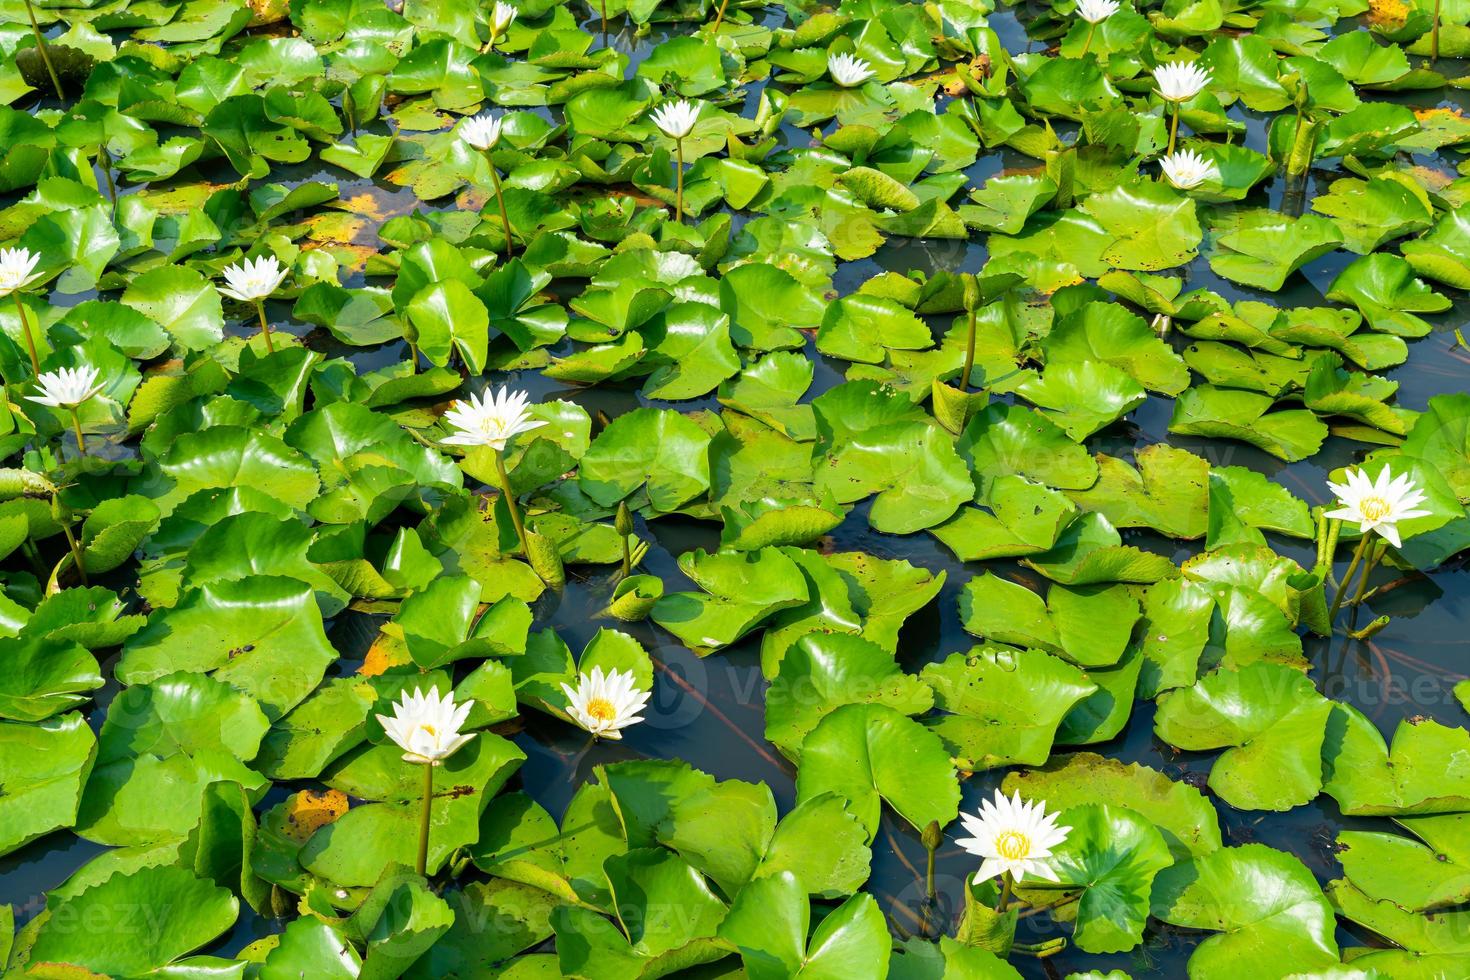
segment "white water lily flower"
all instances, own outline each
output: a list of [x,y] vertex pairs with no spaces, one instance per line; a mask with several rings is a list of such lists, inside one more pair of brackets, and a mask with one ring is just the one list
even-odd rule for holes
[[1338,508],[1324,513],[1326,517],[1357,523],[1361,532],[1375,531],[1397,548],[1402,545],[1397,522],[1427,515],[1431,512],[1418,507],[1426,498],[1406,473],[1393,479],[1386,465],[1372,481],[1361,468],[1347,471],[1345,484],[1328,483],[1329,487],[1337,498]]
[[33,271],[39,260],[39,255],[31,253],[27,248],[0,248],[0,297],[8,296],[26,287],[40,277]]
[[459,136],[467,144],[482,151],[491,150],[498,142],[502,132],[503,119],[487,112],[461,121],[459,129]]
[[1210,179],[1219,179],[1220,173],[1215,162],[1191,150],[1183,149],[1160,159],[1160,167],[1165,178],[1176,188],[1182,190],[1189,190]]
[[1179,61],[1162,65],[1152,70],[1161,96],[1167,101],[1176,102],[1187,101],[1203,90],[1210,80],[1209,72],[1190,62]]
[[1007,873],[1011,874],[1014,882],[1020,883],[1028,876],[1057,882],[1058,878],[1047,861],[1053,848],[1065,841],[1071,828],[1055,826],[1056,814],[1046,812],[1044,800],[1025,804],[1017,793],[1009,800],[997,789],[993,801],[982,801],[979,816],[961,814],[962,825],[973,837],[956,841],[961,847],[983,859],[974,879],[976,883]]
[[459,730],[470,712],[473,702],[468,700],[456,706],[451,692],[441,697],[433,688],[426,695],[416,687],[411,695],[402,691],[400,701],[393,705],[394,716],[376,715],[385,732],[404,752],[402,758],[406,761],[419,764],[439,765],[472,739],[475,733],[461,734]]
[[605,677],[600,667],[594,667],[590,674],[579,674],[575,690],[564,682],[561,687],[568,700],[568,712],[575,722],[594,736],[616,740],[621,738],[621,730],[643,720],[637,713],[645,706],[651,694],[637,688],[634,673],[612,670]]
[[651,118],[655,125],[668,137],[680,141],[691,132],[698,118],[699,108],[688,100],[680,100],[664,104],[652,113]]
[[98,383],[99,370],[89,365],[73,369],[63,368],[42,374],[35,380],[41,395],[26,396],[28,400],[44,405],[58,408],[73,409],[87,401],[101,391],[105,385]]
[[1084,20],[1091,24],[1097,24],[1107,19],[1120,9],[1120,3],[1116,0],[1079,0],[1077,7],[1077,14]]
[[867,61],[846,53],[840,54],[829,54],[828,65],[829,74],[832,80],[841,87],[857,87],[873,77],[874,73]]
[[260,257],[227,266],[221,271],[228,285],[217,288],[221,294],[243,302],[256,302],[270,297],[285,279],[289,270],[282,266],[273,255]]
[[517,8],[507,3],[498,1],[493,9],[490,19],[490,28],[496,36],[503,34],[517,18],[518,12]]
[[474,395],[450,408],[445,417],[450,426],[458,430],[443,440],[444,444],[466,446],[490,446],[502,452],[511,438],[518,434],[541,427],[547,423],[531,417],[527,406],[528,396],[523,392],[513,392],[503,387],[498,394],[492,394],[488,389],[478,398]]

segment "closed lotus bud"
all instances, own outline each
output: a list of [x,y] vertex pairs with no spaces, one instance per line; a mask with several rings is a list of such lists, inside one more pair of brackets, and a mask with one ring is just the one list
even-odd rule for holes
[[968,311],[976,310],[982,303],[980,287],[976,276],[971,273],[962,273],[961,277],[963,285],[964,308]]
[[615,515],[615,528],[618,534],[625,537],[632,534],[634,530],[632,515],[625,501],[620,501]]
[[924,828],[921,837],[924,845],[929,851],[937,850],[943,841],[943,835],[941,825],[936,821],[931,821],[929,825]]
[[272,918],[283,919],[295,912],[296,902],[294,896],[287,892],[278,885],[272,885],[270,897],[270,911]]
[[565,583],[565,574],[563,562],[556,544],[548,538],[527,529],[526,534],[526,556],[532,568],[545,583],[555,589],[561,589]]

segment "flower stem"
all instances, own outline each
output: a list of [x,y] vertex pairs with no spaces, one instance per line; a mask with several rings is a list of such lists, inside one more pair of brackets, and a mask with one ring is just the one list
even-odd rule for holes
[[270,327],[265,313],[263,300],[257,300],[256,305],[260,324],[266,347],[268,353],[274,353],[274,348]]
[[23,331],[24,337],[35,376],[39,376],[40,368],[38,355],[19,291],[12,293]]
[[506,207],[504,201],[500,179],[494,163],[490,156],[490,151],[486,150],[486,156],[490,169],[494,190],[501,218],[505,240],[505,253],[508,260],[511,256],[513,244],[511,228]]
[[1435,0],[1433,14],[1430,45],[1430,64],[1433,65],[1439,59],[1440,46],[1441,0]]
[[99,154],[99,161],[105,180],[106,186],[114,215],[117,207],[117,189],[112,173],[112,161],[104,142],[98,146]]
[[423,798],[417,856],[416,871],[421,876],[427,876],[428,847],[432,813],[433,783],[433,764],[424,764],[424,779]]
[[968,391],[975,356],[976,344],[976,313],[972,306],[968,311],[968,320],[966,350],[963,368],[960,378],[960,391]]
[[1329,621],[1336,617],[1353,576],[1364,556],[1367,544],[1371,536],[1369,533],[1364,533],[1354,551],[1349,566],[1339,587],[1329,611]]
[[1002,877],[1002,887],[999,899],[995,907],[994,911],[998,913],[1004,913],[1011,897],[1012,887],[1012,877],[1010,872],[1005,872]]
[[629,539],[629,535],[621,535],[622,549],[622,563],[621,567],[620,578],[625,578],[629,576],[631,572],[631,553]]
[[521,514],[514,494],[512,490],[508,473],[504,464],[503,454],[502,450],[494,450],[494,458],[500,481],[502,493],[505,499],[523,554],[529,554],[527,547],[526,534]]
[[716,19],[713,25],[713,33],[718,33],[723,20],[728,2],[728,0],[722,0],[718,10]]
[[[88,585],[88,581],[80,545],[70,526],[71,517],[65,515],[58,521],[64,533],[82,586]],[[64,515],[70,513],[59,506],[59,496],[53,491],[52,496],[52,513]]]
[[605,37],[608,31],[608,22],[607,15],[606,0],[601,0],[601,32]]
[[682,224],[684,213],[683,199],[684,195],[684,157],[681,138],[676,143],[677,166],[676,175],[676,222]]
[[1167,153],[1172,154],[1175,149],[1180,116],[1180,103],[1176,101],[1172,103],[1173,112],[1170,129],[1170,133]]
[[1088,30],[1080,56],[1085,58],[1089,51],[1096,29],[1096,23],[1090,23]]
[[1354,607],[1359,606],[1364,598],[1369,578],[1387,549],[1386,540],[1381,547],[1375,546],[1369,548],[1367,559],[1360,574],[1358,587],[1351,602]]
[[351,92],[351,84],[345,86],[342,92],[342,106],[344,118],[350,136],[356,136],[355,107]]
[[70,410],[74,433],[78,442],[79,452],[85,456],[86,451],[84,436],[80,420],[78,408],[73,405]]
[[62,87],[51,60],[46,42],[35,15],[31,0],[25,0],[25,5],[33,30],[39,54],[45,67],[56,94],[58,101],[65,100]]

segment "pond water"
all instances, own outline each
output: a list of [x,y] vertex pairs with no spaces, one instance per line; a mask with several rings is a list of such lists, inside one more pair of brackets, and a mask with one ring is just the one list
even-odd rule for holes
[[[759,633],[712,657],[700,659],[650,622],[618,625],[642,642],[656,660],[657,680],[646,723],[629,730],[623,741],[590,744],[571,727],[528,711],[513,738],[529,758],[511,785],[523,789],[558,817],[596,766],[631,758],[682,759],[719,779],[761,780],[770,786],[783,813],[795,803],[794,767],[763,739],[765,683],[759,667]],[[1359,625],[1385,612],[1392,624],[1369,640],[1305,638],[1313,678],[1324,694],[1357,705],[1386,733],[1405,717],[1427,716],[1457,727],[1466,720],[1450,689],[1470,671],[1470,581],[1462,556],[1426,575],[1379,571]],[[867,502],[858,505],[820,547],[901,559],[947,577],[939,597],[908,620],[900,636],[899,662],[910,673],[975,644],[959,619],[959,595],[967,580],[987,569],[1039,588],[1044,582],[1014,562],[964,563],[927,533],[893,537],[870,529]],[[924,901],[924,849],[916,832],[885,808],[868,885],[898,935],[952,933],[964,878],[977,862],[948,840],[938,853],[938,903]],[[1361,459],[1364,445],[1332,436],[1312,459],[1290,465],[1244,444],[1167,435],[1171,401],[1152,395],[1142,407],[1088,440],[1088,448],[1127,458],[1143,447],[1168,440],[1219,465],[1244,465],[1268,475],[1313,505],[1327,501],[1326,476],[1334,468]],[[1283,814],[1239,812],[1215,797],[1227,844],[1258,841],[1295,854],[1324,882],[1340,875],[1332,851],[1337,830],[1386,828],[1388,821],[1343,817],[1329,796]],[[1409,361],[1386,374],[1400,385],[1397,403],[1421,411],[1431,396],[1470,389],[1470,352],[1458,346],[1453,330],[1470,322],[1470,298],[1451,292],[1456,305],[1444,314],[1426,316],[1436,332],[1410,343]],[[103,849],[61,831],[0,860],[0,898],[16,905],[18,922],[28,920],[44,907],[44,894]],[[1027,976],[1059,977],[1071,971],[1121,969],[1135,976],[1181,977],[1188,954],[1205,934],[1152,924],[1139,951],[1104,957],[1068,949],[1044,961],[1015,956],[1011,962]],[[978,243],[893,239],[867,259],[839,264],[834,286],[843,295],[882,271],[979,271],[987,255]],[[609,622],[596,616],[610,597],[614,574],[578,566],[562,592],[548,591],[534,606],[537,628],[554,627],[575,651]],[[1140,700],[1120,737],[1089,750],[1152,767],[1201,787],[1217,754],[1176,751],[1153,735],[1153,704]],[[1326,287],[1352,257],[1341,250],[1303,268],[1279,294],[1255,293],[1215,275],[1202,255],[1183,270],[1187,288],[1208,287],[1229,299],[1256,298],[1281,306],[1326,306]],[[718,547],[719,526],[673,517],[638,525],[639,536],[653,543],[643,567],[664,580],[667,593],[694,588],[677,567],[677,556],[692,549]],[[713,398],[675,403],[651,402],[632,387],[577,388],[523,370],[508,379],[538,401],[561,398],[609,419],[647,403],[686,411],[719,407]],[[339,183],[343,199],[368,193],[384,215],[453,204],[417,202],[410,192],[381,181],[361,181],[333,168],[286,168],[271,179],[290,183],[319,178]],[[329,625],[328,636],[343,656],[335,671],[355,670],[385,617],[346,612]],[[308,345],[370,370],[403,358],[402,344],[366,350],[342,347],[322,330],[307,336]],[[212,952],[227,955],[282,926],[243,909],[240,923]],[[968,172],[973,186],[999,172],[1035,168],[1035,160],[1010,152],[984,152]],[[996,12],[990,21],[1012,52],[1043,47],[1026,37],[1024,7]],[[805,353],[818,367],[806,402],[843,381],[846,364],[820,354],[810,338]],[[1181,560],[1194,550],[1150,531],[1123,531],[1125,543]],[[965,779],[962,810],[974,811],[1005,774],[1003,769]],[[641,39],[624,32],[611,40],[637,63],[674,31],[658,29]],[[1395,97],[1411,105],[1466,106],[1470,93],[1446,90]],[[1265,117],[1236,106],[1230,115],[1246,123],[1246,145],[1264,149]],[[1019,942],[1037,941],[1062,931],[1043,914],[1022,921]],[[1272,548],[1310,567],[1313,554],[1309,543],[1268,535]],[[1256,189],[1250,202],[1280,206],[1284,180],[1277,178]],[[98,693],[89,717],[99,727],[116,684]],[[277,330],[301,331],[281,303],[270,310]],[[1307,203],[1337,175],[1318,169],[1309,182]],[[788,146],[809,144],[810,135],[786,126],[781,135]],[[1417,162],[1453,174],[1453,164],[1427,155]],[[1374,942],[1338,927],[1344,946]],[[753,113],[761,86],[751,85],[746,114]],[[70,305],[90,296],[52,296],[56,305]],[[278,788],[264,803],[271,805],[285,794]],[[949,322],[935,317],[936,337]]]

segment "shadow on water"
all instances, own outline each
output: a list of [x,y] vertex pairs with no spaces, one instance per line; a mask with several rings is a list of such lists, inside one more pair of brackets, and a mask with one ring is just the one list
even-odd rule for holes
[[[528,757],[511,787],[524,789],[558,817],[597,765],[635,758],[682,759],[718,778],[767,782],[783,812],[795,801],[794,768],[763,738],[765,682],[759,669],[759,634],[709,658],[699,658],[650,623],[618,624],[598,616],[612,590],[611,573],[576,567],[564,591],[536,603],[536,629],[555,628],[575,651],[606,625],[634,635],[655,657],[657,678],[645,723],[628,731],[624,741],[593,743],[568,726],[529,711],[514,739]],[[1463,631],[1470,616],[1470,583],[1460,560],[1427,575],[1378,574],[1379,589],[1362,619],[1389,612],[1394,621],[1370,642],[1306,639],[1314,679],[1326,695],[1359,706],[1387,734],[1403,719],[1423,715],[1457,727],[1466,720],[1450,689],[1470,671]],[[867,503],[858,505],[820,547],[900,559],[948,577],[939,598],[911,618],[900,635],[899,660],[909,672],[973,645],[959,621],[959,591],[982,567],[961,562],[930,535],[890,536],[869,529]],[[886,811],[873,848],[870,888],[899,934],[951,932],[963,881],[977,862],[947,840],[937,858],[938,903],[926,909],[922,871],[925,853],[916,833]],[[1378,829],[1386,821],[1343,817],[1326,796],[1285,814],[1241,813],[1213,798],[1227,843],[1258,841],[1295,854],[1324,881],[1338,875],[1332,842],[1341,828]],[[1400,385],[1397,403],[1421,411],[1431,396],[1470,388],[1470,353],[1456,348],[1452,328],[1470,321],[1470,298],[1458,293],[1450,312],[1429,318],[1437,331],[1411,344],[1408,362],[1386,374]],[[44,908],[44,894],[105,848],[58,832],[0,860],[0,890],[24,923]],[[1362,457],[1364,446],[1333,437],[1312,460],[1289,465],[1247,446],[1209,439],[1168,439],[1218,465],[1242,465],[1263,472],[1312,504],[1326,501],[1326,473]],[[1179,976],[1201,934],[1154,926],[1134,953],[1101,957],[1068,949],[1044,963],[1017,957],[1015,964],[1027,977],[1060,976],[1072,971],[1121,969],[1141,976]],[[840,264],[833,285],[843,294],[883,271],[979,271],[987,256],[976,242],[893,239],[868,258]],[[1147,765],[1202,788],[1216,754],[1177,751],[1152,735],[1153,703],[1139,701],[1125,730],[1110,743],[1087,747],[1126,762]],[[1338,251],[1305,267],[1277,294],[1256,293],[1219,278],[1201,256],[1183,270],[1189,288],[1209,288],[1232,300],[1251,298],[1279,306],[1327,304],[1322,294],[1352,256]],[[337,182],[343,200],[380,221],[385,216],[453,208],[454,201],[421,202],[407,189],[317,166],[282,169],[271,178],[288,185],[312,179]],[[669,592],[694,588],[678,569],[677,556],[692,549],[718,547],[718,526],[672,516],[638,529],[652,544],[644,569],[662,577]],[[713,399],[663,404],[616,385],[579,390],[524,370],[513,379],[536,399],[563,398],[611,418],[638,407],[719,408]],[[1128,418],[1091,437],[1088,448],[1123,456],[1166,439],[1171,402],[1154,396]],[[383,618],[349,612],[329,624],[329,637],[344,657],[335,669],[349,673],[361,661]],[[351,360],[360,372],[379,369],[405,356],[399,343],[368,349],[342,347],[321,330],[306,338],[315,349]],[[659,41],[683,31],[675,24],[641,37],[621,28],[604,41],[627,56],[633,71]],[[1037,168],[1036,160],[1006,150],[985,154],[967,170],[973,186],[998,173]],[[281,926],[244,910],[236,930],[210,952],[228,954]],[[1041,50],[1012,8],[992,14],[991,22],[1010,51]],[[810,339],[805,352],[818,368],[807,401],[843,381],[843,364],[818,354]],[[1128,531],[1125,542],[1181,560],[1196,549],[1150,533]],[[966,780],[962,807],[972,811],[1004,774],[990,771]],[[1266,117],[1236,106],[1229,113],[1245,125],[1245,144],[1263,148]],[[1410,105],[1470,105],[1470,92],[1455,91],[1393,97]],[[1043,914],[1023,921],[1018,941],[1036,941],[1064,930]],[[1277,179],[1245,203],[1278,207],[1283,189]],[[1271,546],[1298,561],[1310,561],[1304,543],[1276,538]],[[1306,204],[1344,174],[1316,171]],[[99,727],[117,683],[109,682],[89,716]],[[301,331],[289,321],[289,304],[277,303],[269,311],[278,328]],[[788,127],[782,133],[787,147],[808,146],[811,135]],[[1416,162],[1449,173],[1454,164],[1427,155]],[[990,563],[991,570],[1022,578],[1021,566]],[[752,114],[761,86],[752,86],[743,103]],[[72,305],[91,296],[54,296],[57,305]],[[359,244],[379,246],[370,225]],[[1365,938],[1342,932],[1339,940],[1360,945]],[[373,284],[358,271],[345,284]],[[595,15],[582,24],[596,33]]]

